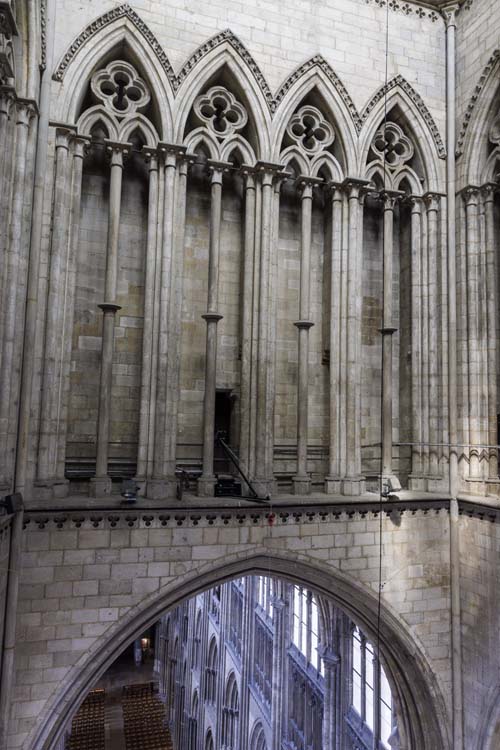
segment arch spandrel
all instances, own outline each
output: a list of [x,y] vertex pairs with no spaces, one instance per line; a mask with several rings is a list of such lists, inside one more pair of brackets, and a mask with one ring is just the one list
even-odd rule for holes
[[[36,728],[29,736],[23,746],[25,750],[52,750],[60,739],[65,727],[87,693],[127,645],[153,624],[167,611],[213,586],[244,575],[271,575],[308,588],[318,595],[329,598],[355,622],[372,642],[378,642],[377,623],[377,597],[370,588],[349,578],[325,563],[289,552],[270,555],[266,548],[253,547],[248,556],[243,557],[241,552],[208,562],[180,576],[172,576],[172,580],[158,591],[144,597],[140,603],[132,607],[100,637],[92,645],[67,672],[41,714]],[[396,698],[404,709],[400,728],[408,739],[408,747],[412,750],[442,750],[450,747],[447,731],[446,710],[438,680],[428,664],[424,649],[415,635],[386,602],[382,602],[380,625],[380,648],[384,664],[392,677]]]
[[145,43],[143,37],[134,33],[134,26],[127,16],[119,16],[116,20],[100,30],[79,50],[79,54],[71,58],[62,81],[52,86],[59,89],[54,97],[55,107],[54,119],[67,123],[75,123],[81,108],[91,76],[102,66],[117,56],[123,57],[125,51],[146,81],[154,95],[155,107],[158,113],[161,141],[171,142],[173,130],[172,119],[172,107],[173,93],[164,69],[149,45]]
[[225,70],[233,85],[227,88],[240,100],[244,102],[255,131],[257,142],[257,158],[264,161],[269,159],[270,148],[269,139],[271,116],[264,95],[251,70],[229,41],[225,42],[210,50],[193,65],[188,74],[183,80],[176,95],[174,117],[174,138],[176,143],[183,143],[186,126],[196,98],[207,88],[210,82],[215,81]]
[[439,133],[431,115],[421,98],[402,77],[398,76],[385,87],[381,88],[365,107],[362,114],[363,126],[360,136],[359,149],[360,165],[366,165],[371,145],[376,133],[383,123],[386,114],[397,108],[408,132],[412,137],[417,151],[425,171],[425,190],[433,192],[445,192],[445,153]]
[[359,170],[357,154],[357,134],[352,112],[346,104],[345,98],[318,63],[306,68],[303,74],[291,85],[287,88],[287,92],[279,102],[274,114],[272,126],[271,143],[272,152],[271,161],[278,161],[285,132],[291,118],[302,102],[306,98],[316,90],[324,106],[324,114],[335,128],[336,136],[341,144],[345,161],[345,172],[350,175],[357,174]]

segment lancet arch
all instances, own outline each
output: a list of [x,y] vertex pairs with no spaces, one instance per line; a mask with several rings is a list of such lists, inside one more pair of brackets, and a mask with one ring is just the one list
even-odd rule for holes
[[500,108],[500,85],[499,81],[500,63],[500,54],[499,54],[486,79],[479,94],[469,122],[463,142],[463,151],[460,161],[459,173],[461,185],[482,185],[487,182],[496,180],[496,169],[498,154],[494,154],[493,146],[498,144],[498,128],[495,124]]
[[273,118],[271,147],[272,151],[272,160],[278,161],[286,129],[292,116],[302,103],[313,101],[328,119],[335,128],[338,143],[341,147],[343,166],[346,174],[357,174],[357,137],[352,115],[338,90],[320,67],[316,65],[307,70],[288,90],[276,110]]
[[182,143],[185,136],[186,128],[193,105],[197,97],[212,86],[221,83],[243,103],[247,110],[252,134],[251,141],[258,158],[266,161],[269,157],[270,149],[269,138],[271,117],[260,87],[248,67],[228,41],[208,53],[194,65],[180,87],[176,98],[174,134],[175,142]]
[[[384,121],[386,111],[388,120],[395,119],[412,138],[423,169],[423,176],[425,180],[425,189],[432,192],[439,191],[444,192],[444,171],[443,152],[439,146],[440,140],[436,139],[439,133],[430,113],[422,102],[422,106],[417,106],[420,99],[406,81],[402,79],[388,83],[387,94],[384,88],[379,91],[366,106],[363,112],[363,127],[360,134],[359,153],[361,169],[367,163],[369,151],[376,133]],[[412,91],[415,95],[411,96]]]
[[83,45],[78,55],[72,57],[68,63],[63,80],[59,85],[61,90],[56,98],[57,110],[55,117],[58,121],[70,124],[75,122],[87,92],[88,83],[95,71],[115,59],[128,59],[148,83],[150,90],[154,92],[153,102],[160,138],[169,143],[172,139],[172,92],[164,69],[148,44],[144,41],[143,37],[133,33],[126,16],[119,16],[116,20],[95,34],[91,42]]
[[[156,622],[163,612],[215,585],[246,574],[271,575],[311,588],[311,581],[315,581],[313,591],[330,598],[354,620],[372,642],[378,642],[377,624],[377,598],[367,588],[336,572],[323,563],[306,561],[289,552],[270,555],[259,548],[243,559],[240,553],[207,563],[164,586],[160,594],[150,594],[107,631],[67,674],[61,682],[57,693],[48,703],[39,720],[37,727],[26,740],[25,747],[40,750],[52,750],[56,745],[70,716],[74,713],[86,693],[127,645],[149,626]],[[428,666],[424,650],[419,642],[398,617],[383,602],[380,623],[380,643],[381,655],[400,709],[400,730],[402,739],[411,750],[440,750],[450,747],[446,726],[446,711],[438,682]]]

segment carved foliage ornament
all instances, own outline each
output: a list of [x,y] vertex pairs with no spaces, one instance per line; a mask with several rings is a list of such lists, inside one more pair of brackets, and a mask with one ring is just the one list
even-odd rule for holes
[[233,94],[223,87],[219,86],[214,86],[195,100],[194,111],[200,122],[221,139],[240,131],[246,125],[248,118],[246,110],[236,99]]
[[317,108],[310,106],[303,106],[292,117],[287,127],[287,134],[295,143],[309,155],[315,154],[325,149],[333,143],[335,135],[332,127],[324,118],[321,112]]
[[91,80],[91,90],[96,99],[117,117],[121,117],[144,110],[147,106],[151,97],[145,83],[131,65],[122,61],[116,61],[109,64],[106,68],[95,73]]
[[372,149],[376,156],[382,161],[391,169],[395,169],[410,161],[414,154],[414,147],[411,141],[397,124],[389,122],[381,127],[375,135],[372,145]]

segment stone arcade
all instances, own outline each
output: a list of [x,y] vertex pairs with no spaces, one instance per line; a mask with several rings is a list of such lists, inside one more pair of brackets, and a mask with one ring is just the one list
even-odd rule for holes
[[[80,702],[126,645],[192,597],[242,577],[272,576],[286,592],[297,586],[341,613],[380,651],[374,657],[391,688],[398,731],[392,746],[404,750],[494,750],[500,748],[500,593],[497,573],[500,547],[500,480],[498,474],[500,197],[500,11],[497,0],[335,0],[161,1],[81,3],[76,0],[0,0],[0,495],[6,497],[0,519],[0,748],[59,750]],[[238,748],[294,749],[298,743],[263,724],[238,735]],[[326,750],[352,750],[332,729],[335,711],[326,699],[320,737]],[[250,483],[239,478],[214,434],[224,434]],[[345,660],[333,636],[323,635],[322,654]],[[221,477],[237,496],[220,498]],[[136,495],[136,502],[124,506],[121,493]],[[379,486],[392,491],[381,506]],[[209,736],[221,738],[222,723]]]

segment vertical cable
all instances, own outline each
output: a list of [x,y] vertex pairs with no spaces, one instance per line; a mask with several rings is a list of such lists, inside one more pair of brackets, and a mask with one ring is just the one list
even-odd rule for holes
[[[383,452],[382,448],[383,438],[383,401],[384,393],[382,376],[381,389],[381,412],[382,418],[380,422],[381,430],[380,472],[379,491],[379,554],[378,577],[378,589],[376,635],[376,657],[377,681],[380,674],[380,634],[382,585],[383,539],[383,502],[384,496],[383,473]],[[385,39],[385,72],[384,95],[384,126],[383,173],[383,196],[385,197],[387,186],[387,166],[386,159],[387,145],[386,133],[387,135],[388,79],[389,24],[389,4],[386,0]],[[382,249],[385,245],[385,214],[383,205],[382,222]],[[382,279],[384,279],[384,269],[385,255],[382,251]],[[381,373],[383,373],[383,352],[384,348],[382,339],[381,362]],[[375,710],[380,712],[380,701],[378,700]],[[384,304],[382,304],[382,330],[384,326],[383,316]],[[380,742],[380,737],[375,737],[376,742]],[[376,726],[380,729],[380,722],[377,721]],[[384,286],[382,302],[386,291]]]

